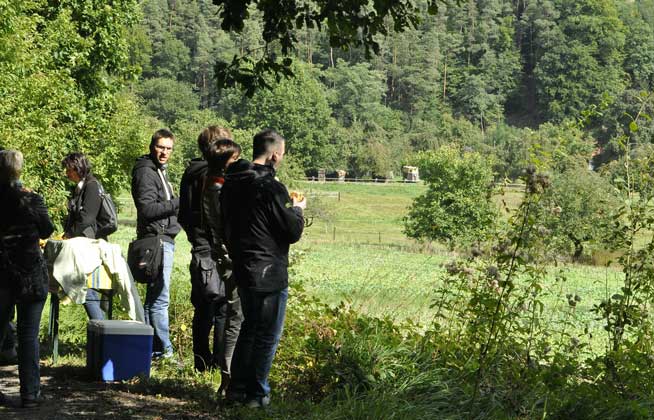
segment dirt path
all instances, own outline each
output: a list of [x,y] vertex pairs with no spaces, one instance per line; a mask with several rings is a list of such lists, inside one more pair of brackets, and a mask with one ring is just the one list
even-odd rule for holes
[[18,371],[16,366],[0,366],[0,389],[10,403],[0,407],[0,419],[43,420],[73,419],[145,419],[149,420],[178,419],[214,419],[222,417],[219,411],[208,412],[192,402],[168,395],[150,394],[147,388],[138,385],[120,384],[107,384],[88,380],[83,367],[60,366],[51,367],[42,365],[41,374],[41,383],[45,399],[39,407],[34,409],[17,408],[20,404]]

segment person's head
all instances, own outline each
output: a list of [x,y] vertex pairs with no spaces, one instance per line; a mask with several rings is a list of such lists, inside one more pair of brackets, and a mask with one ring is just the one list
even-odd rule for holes
[[232,134],[229,129],[223,127],[217,126],[209,126],[204,128],[198,137],[197,143],[200,150],[203,156],[206,160],[206,154],[210,145],[218,139],[233,139]]
[[67,155],[61,162],[63,168],[65,169],[67,178],[76,183],[86,178],[91,172],[91,164],[83,153],[74,152]]
[[266,129],[254,135],[253,144],[253,162],[260,164],[269,164],[276,168],[278,168],[282,161],[285,153],[285,139],[273,129]]
[[204,158],[207,160],[210,169],[221,172],[225,170],[228,166],[239,158],[241,153],[241,148],[239,144],[230,139],[224,138],[219,138],[210,144]]
[[160,129],[155,132],[152,137],[150,143],[150,154],[155,161],[162,165],[166,164],[170,157],[173,149],[175,138],[172,132],[166,129]]
[[7,184],[19,180],[23,165],[23,156],[21,152],[16,150],[2,150],[0,153],[0,183]]

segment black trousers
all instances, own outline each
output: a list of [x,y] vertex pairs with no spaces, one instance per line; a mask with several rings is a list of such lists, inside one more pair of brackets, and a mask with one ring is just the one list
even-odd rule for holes
[[194,364],[196,370],[203,371],[207,369],[220,368],[223,375],[230,375],[230,365],[243,319],[242,311],[239,296],[231,272],[214,266],[225,283],[226,299],[210,302],[204,299],[202,291],[203,266],[207,268],[208,264],[201,264],[202,259],[211,258],[209,251],[193,252],[189,269],[192,283],[191,300],[195,310],[192,325]]

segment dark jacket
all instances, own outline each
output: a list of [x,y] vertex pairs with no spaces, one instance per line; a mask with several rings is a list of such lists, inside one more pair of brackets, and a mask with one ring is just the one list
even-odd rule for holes
[[68,214],[65,225],[64,231],[67,237],[71,238],[76,237],[85,237],[95,239],[97,230],[97,218],[101,205],[100,189],[98,180],[92,175],[88,175],[85,179],[82,188],[78,192],[76,187],[68,204]]
[[[173,196],[171,187],[171,199],[167,200],[165,187],[159,175],[160,165],[149,155],[143,155],[137,159],[132,171],[131,191],[137,211],[137,237],[140,238],[160,233],[164,234],[164,238],[172,242],[181,229],[177,219],[177,212],[179,205],[179,198]],[[170,184],[166,176],[166,182]]]
[[298,241],[302,235],[304,223],[301,209],[293,206],[286,187],[275,179],[275,172],[272,167],[250,163],[244,160],[239,160],[228,167],[220,198],[225,242],[233,263],[234,276],[239,287],[244,287],[257,292],[271,292],[278,291],[288,286],[288,259],[289,245]]
[[[47,209],[41,196],[37,194],[24,190],[16,184],[1,184],[0,189],[0,201],[2,205],[0,209],[0,234],[3,244],[1,248],[4,255],[14,265],[18,267],[23,271],[29,271],[44,259],[39,246],[39,239],[48,238],[54,230],[54,226],[49,217]],[[4,281],[4,270],[0,274],[0,287],[5,286]]]
[[201,220],[204,231],[207,232],[213,258],[221,269],[226,270],[232,268],[232,262],[229,256],[225,245],[220,203],[221,190],[224,183],[224,173],[220,172],[214,172],[208,170],[202,196],[202,207]]
[[208,169],[207,161],[198,158],[190,161],[189,164],[182,177],[180,188],[180,199],[178,220],[185,231],[194,251],[208,250],[210,248],[208,236],[201,223],[202,215],[202,193],[205,179]]

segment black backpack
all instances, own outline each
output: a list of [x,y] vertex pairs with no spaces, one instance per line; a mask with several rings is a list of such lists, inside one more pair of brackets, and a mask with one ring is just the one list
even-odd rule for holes
[[105,192],[103,187],[98,181],[99,192],[101,200],[100,208],[96,219],[97,225],[96,238],[105,238],[116,231],[118,226],[118,219],[115,205],[109,193]]

